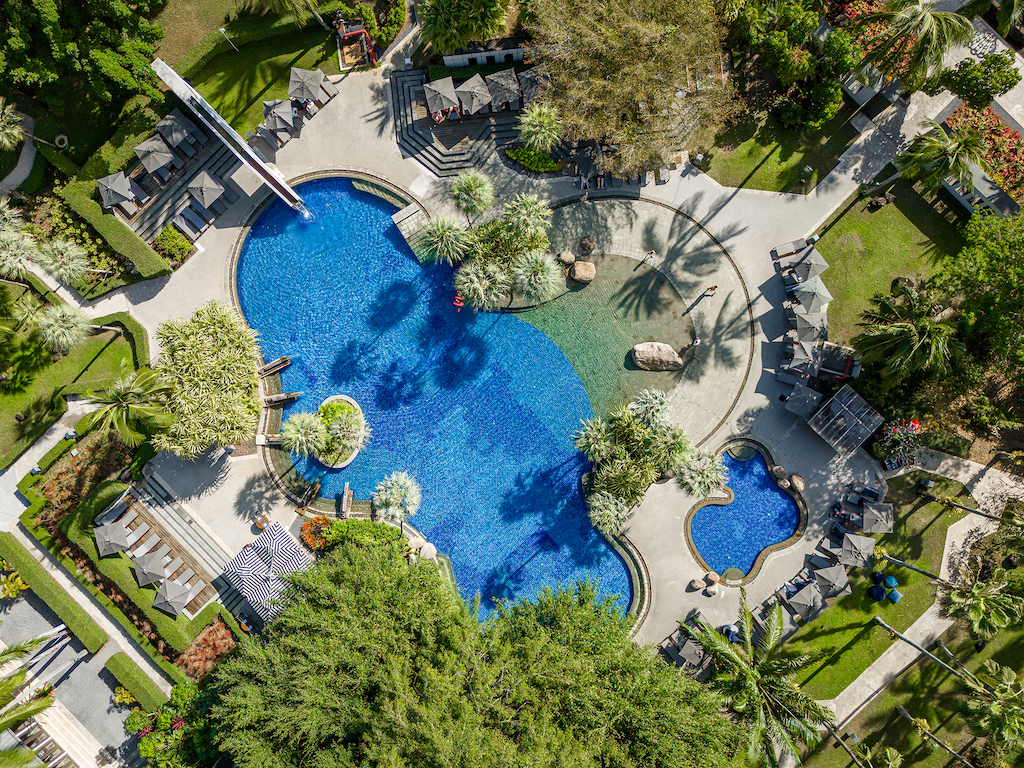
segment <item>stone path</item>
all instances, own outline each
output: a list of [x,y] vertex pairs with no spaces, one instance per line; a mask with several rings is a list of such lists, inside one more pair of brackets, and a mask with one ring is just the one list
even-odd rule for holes
[[[0,181],[0,192],[7,192],[15,190],[27,179],[31,172],[35,160],[36,148],[32,139],[26,135],[19,156],[18,162],[13,170]],[[16,113],[21,117],[21,121],[26,134],[30,134],[34,130],[35,122],[34,118],[21,113]]]

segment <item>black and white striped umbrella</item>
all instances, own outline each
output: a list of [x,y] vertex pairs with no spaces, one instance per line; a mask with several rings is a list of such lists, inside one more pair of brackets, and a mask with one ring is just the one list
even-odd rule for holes
[[278,523],[274,523],[263,531],[254,542],[233,558],[223,570],[228,579],[243,595],[257,613],[265,620],[271,621],[281,608],[276,603],[287,587],[278,574],[290,573],[308,567],[309,561],[296,540]]
[[266,564],[270,572],[276,574],[290,573],[308,567],[309,562],[298,543],[286,530],[280,523],[273,523],[264,530],[253,543],[252,547]]

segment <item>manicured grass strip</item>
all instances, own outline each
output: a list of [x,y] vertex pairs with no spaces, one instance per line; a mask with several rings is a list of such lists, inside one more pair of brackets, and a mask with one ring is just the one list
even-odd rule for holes
[[67,628],[83,645],[92,654],[98,652],[109,638],[99,625],[89,617],[75,601],[10,533],[4,532],[0,534],[0,557],[11,563],[36,595],[57,615]]
[[130,657],[122,651],[114,654],[105,662],[105,668],[112,673],[120,685],[129,691],[146,712],[155,712],[169,699]]

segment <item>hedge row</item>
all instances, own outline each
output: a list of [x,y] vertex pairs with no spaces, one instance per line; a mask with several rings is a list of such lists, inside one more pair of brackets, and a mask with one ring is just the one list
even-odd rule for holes
[[[270,19],[263,17],[240,18],[226,24],[224,30],[233,43],[240,48],[245,45],[280,36],[292,34],[297,30],[319,25],[312,17],[305,23],[297,25],[295,17],[291,14],[283,14],[275,18]],[[179,63],[176,68],[180,75],[187,79],[195,77],[215,58],[223,54],[235,52],[232,46],[218,30],[209,33],[191,48]],[[339,0],[326,0],[317,4],[320,15],[329,23],[336,11],[349,6]]]
[[106,662],[104,666],[116,679],[121,686],[128,690],[146,712],[155,712],[169,699],[133,660],[124,651],[119,651],[111,656]]
[[168,274],[172,271],[169,263],[158,254],[133,231],[111,213],[106,213],[95,198],[97,187],[96,181],[92,179],[70,181],[58,193],[73,211],[91,225],[113,250],[134,264],[143,280]]
[[[10,533],[3,532],[0,536],[0,556],[12,564],[25,582],[29,584],[32,590],[58,617],[91,654],[98,652],[109,638],[101,628],[33,557]],[[36,510],[41,506],[42,496],[32,501]]]
[[41,144],[37,144],[37,152],[41,154],[46,158],[48,162],[54,166],[64,174],[70,178],[75,178],[79,173],[81,169],[65,154],[56,148]]

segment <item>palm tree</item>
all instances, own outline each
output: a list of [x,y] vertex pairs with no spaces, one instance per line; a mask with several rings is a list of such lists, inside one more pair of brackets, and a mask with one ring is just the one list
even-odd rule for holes
[[84,249],[76,243],[67,240],[57,239],[42,244],[39,248],[39,264],[58,281],[66,285],[70,285],[80,279],[88,269],[88,257]]
[[599,417],[591,420],[582,420],[580,429],[575,432],[573,436],[575,441],[576,448],[594,463],[598,463],[607,459],[615,454],[615,446],[608,423]]
[[[0,731],[12,729],[21,723],[47,709],[54,702],[51,696],[43,696],[12,705],[18,692],[24,685],[28,676],[25,667],[22,665],[0,678],[0,707],[5,707],[0,713]],[[34,638],[21,643],[14,644],[0,651],[0,667],[7,666],[14,662],[19,661],[41,645],[45,638]],[[24,768],[36,762],[35,756],[29,749],[17,748],[0,749],[0,764],[7,768]]]
[[520,115],[519,124],[520,138],[528,148],[545,153],[560,142],[565,127],[553,107],[539,102],[535,102]]
[[328,436],[327,429],[319,416],[314,413],[296,413],[288,418],[281,429],[281,438],[282,444],[289,452],[304,456],[320,453],[326,447]]
[[899,285],[896,296],[875,295],[871,300],[872,306],[862,314],[862,320],[858,325],[864,330],[851,341],[860,353],[863,362],[882,364],[882,376],[898,383],[914,372],[932,370],[947,371],[950,359],[961,354],[964,348],[962,343],[955,338],[956,328],[949,320],[938,320],[933,316],[927,295]]
[[417,481],[408,473],[396,471],[378,483],[371,497],[372,506],[377,520],[397,526],[401,537],[403,523],[407,518],[416,514],[421,503],[421,489]]
[[366,420],[354,412],[345,414],[333,421],[328,429],[328,437],[336,443],[339,456],[347,456],[357,451],[364,450],[372,434],[372,430]]
[[660,429],[668,426],[668,417],[669,407],[666,395],[663,391],[653,389],[644,389],[635,397],[630,406],[637,418],[647,426],[653,429]]
[[961,689],[967,698],[960,710],[974,735],[987,738],[1002,747],[1014,751],[1024,747],[1024,685],[1014,670],[989,659],[983,664],[984,674],[987,679],[983,685],[962,684]]
[[606,491],[597,491],[587,496],[588,515],[592,525],[605,536],[612,536],[620,532],[628,520],[629,514],[629,506],[625,500]]
[[515,229],[525,234],[546,233],[551,223],[552,212],[549,206],[535,195],[523,193],[518,195],[510,202],[506,204],[502,219]]
[[896,630],[876,615],[874,618],[874,622],[888,632],[893,638],[898,639],[914,648],[920,653],[928,657],[937,663],[959,679],[966,681],[971,678],[965,673],[957,670],[947,664],[922,646],[915,642]]
[[683,632],[701,645],[705,652],[711,656],[716,675],[711,681],[711,686],[725,696],[728,707],[747,725],[747,759],[749,763],[778,767],[777,749],[799,762],[799,743],[816,744],[819,740],[818,727],[834,725],[834,714],[801,691],[792,676],[818,659],[822,655],[800,655],[787,658],[778,652],[783,630],[782,608],[777,603],[770,613],[757,646],[753,642],[752,616],[747,606],[745,590],[741,588],[740,614],[738,619],[740,642],[730,642],[700,617],[693,624],[681,623]]
[[[1000,35],[1006,38],[1011,29],[1019,25],[1024,17],[1024,2],[1020,0],[1001,0],[996,7],[997,24],[996,28]],[[982,16],[992,7],[993,3],[989,0],[972,0],[959,9],[959,13],[967,17]]]
[[446,0],[425,0],[418,5],[418,13],[424,38],[430,42],[434,49],[442,53],[450,53],[464,46],[468,41],[461,27],[462,21],[461,11],[457,4]]
[[891,556],[886,548],[881,545],[876,545],[873,552],[875,558],[881,558],[890,563],[897,566],[909,569],[943,585],[953,586],[936,575],[918,568],[906,562]]
[[859,27],[866,28],[876,24],[882,25],[885,29],[868,43],[870,48],[861,65],[874,65],[884,73],[893,75],[905,70],[911,80],[926,79],[941,70],[943,53],[955,44],[966,45],[973,39],[974,31],[969,20],[960,14],[935,9],[930,0],[890,0],[883,11],[863,15],[858,20]]
[[127,360],[122,359],[120,377],[102,391],[88,391],[87,396],[90,403],[101,406],[93,416],[93,423],[106,433],[113,429],[127,445],[136,446],[142,443],[146,436],[142,430],[159,427],[171,418],[164,408],[164,402],[170,391],[170,386],[154,371],[147,369],[137,371],[132,369]]
[[489,179],[477,170],[469,170],[461,173],[454,179],[449,190],[449,194],[456,207],[467,215],[467,220],[480,216],[492,207],[494,200],[494,193],[493,186]]
[[534,302],[544,302],[556,295],[565,285],[565,279],[561,268],[549,254],[543,251],[531,251],[520,257],[512,267],[512,287],[517,293]]
[[472,235],[451,218],[440,216],[431,219],[420,232],[421,248],[427,258],[432,261],[438,261],[450,264],[457,264],[462,261],[472,245]]
[[297,24],[302,25],[308,15],[312,17],[327,31],[331,31],[331,27],[322,18],[317,9],[315,0],[259,0],[258,5],[265,7],[277,13],[291,13],[295,16]]
[[55,145],[51,143],[25,131],[20,118],[16,113],[16,105],[0,97],[0,151],[12,151],[27,137],[53,147]]
[[24,225],[24,220],[21,211],[10,203],[9,196],[4,196],[0,197],[0,231],[7,230],[11,230],[20,231]]
[[913,717],[902,705],[896,707],[896,712],[912,723],[919,735],[929,740],[934,744],[942,748],[951,755],[968,768],[973,768],[969,762],[947,744],[940,739],[931,731],[927,720]]
[[29,272],[32,265],[38,257],[38,252],[34,241],[28,234],[12,228],[0,229],[0,280],[27,288],[27,283],[20,282]]
[[56,353],[66,354],[73,347],[84,339],[90,327],[88,320],[82,311],[75,307],[64,304],[56,304],[48,307],[36,318],[36,326],[50,350]]
[[641,502],[647,490],[658,478],[658,468],[651,462],[624,456],[619,456],[600,464],[597,469],[593,487],[596,492],[605,492],[621,499],[628,505],[635,505]]
[[864,194],[870,195],[888,185],[899,177],[906,179],[920,179],[926,190],[935,193],[942,187],[943,181],[952,177],[957,185],[964,186],[972,184],[971,165],[985,166],[984,141],[980,133],[972,129],[947,131],[940,125],[929,118],[922,123],[931,130],[917,136],[908,148],[895,160],[899,170],[891,176],[867,190]]
[[985,640],[991,638],[998,630],[1019,622],[1024,612],[1024,598],[1003,591],[1006,585],[1005,572],[998,569],[987,582],[975,581],[968,586],[960,586],[952,585],[944,591],[943,602],[944,613],[947,617],[965,622],[976,637]]
[[886,747],[878,758],[874,756],[870,747],[866,743],[862,742],[857,747],[860,756],[867,764],[868,768],[876,768],[875,763],[878,762],[878,768],[900,768],[903,764],[904,758],[902,754],[896,750],[890,747]]
[[487,309],[495,307],[508,300],[511,286],[511,279],[507,272],[498,264],[476,258],[462,265],[456,274],[454,283],[457,290],[471,306]]
[[693,452],[683,464],[676,469],[678,484],[694,496],[702,499],[720,488],[727,482],[728,477],[720,455],[698,450]]

